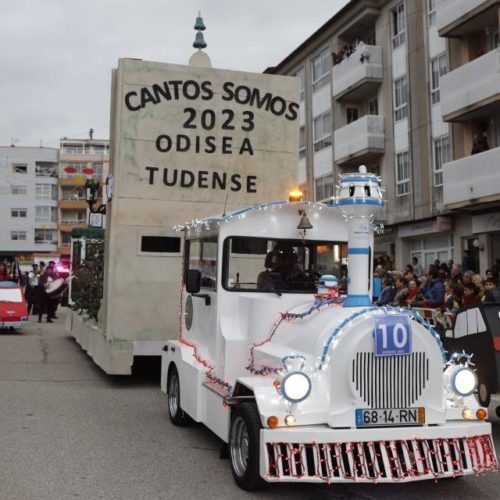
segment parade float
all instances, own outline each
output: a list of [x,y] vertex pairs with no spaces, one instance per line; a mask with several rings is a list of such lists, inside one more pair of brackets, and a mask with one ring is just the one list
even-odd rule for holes
[[[359,173],[342,175],[334,206],[306,202],[263,204],[219,217],[197,220],[181,228],[186,240],[180,314],[179,339],[168,341],[162,355],[161,390],[167,394],[169,419],[179,427],[193,421],[203,423],[225,442],[235,483],[246,490],[256,490],[267,482],[403,482],[478,474],[498,468],[486,409],[479,406],[475,397],[477,379],[469,355],[446,353],[436,332],[424,319],[410,310],[373,306],[370,299],[371,265],[375,216],[384,203],[379,179],[361,167]],[[342,282],[342,253],[347,241],[348,265],[347,296],[340,294],[336,281]]]
[[[136,358],[160,357],[166,340],[177,337],[178,321],[176,308],[166,305],[179,303],[179,281],[183,250],[182,238],[172,227],[186,220],[201,219],[211,214],[234,211],[248,206],[286,198],[287,193],[297,184],[299,135],[299,102],[299,82],[298,78],[212,68],[210,58],[202,49],[206,45],[201,32],[204,28],[203,19],[197,17],[195,51],[188,65],[169,64],[135,59],[121,59],[112,76],[110,174],[113,180],[111,192],[107,192],[105,242],[102,287],[89,287],[90,305],[85,314],[74,311],[66,316],[66,328],[93,360],[108,374],[130,375]],[[74,280],[72,293],[78,283]]]

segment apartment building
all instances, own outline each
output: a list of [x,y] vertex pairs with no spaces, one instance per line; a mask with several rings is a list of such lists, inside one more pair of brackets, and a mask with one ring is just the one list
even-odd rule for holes
[[89,211],[86,200],[85,185],[87,179],[94,179],[103,185],[108,174],[109,168],[109,140],[94,139],[92,128],[87,139],[72,139],[64,138],[60,140],[59,195],[59,217],[60,245],[59,250],[62,260],[69,261],[72,229],[80,227],[88,227]]
[[296,75],[301,83],[299,178],[308,200],[324,200],[331,196],[339,174],[355,169],[364,163],[369,171],[379,174],[386,189],[387,206],[383,215],[386,227],[384,235],[376,237],[375,254],[385,254],[394,257],[397,266],[403,266],[416,256],[426,266],[438,258],[442,261],[461,260],[461,247],[454,234],[454,217],[443,201],[443,165],[452,159],[452,137],[449,123],[443,120],[440,107],[443,94],[440,84],[449,67],[445,39],[441,37],[436,24],[437,0],[352,0],[275,67],[265,70],[270,73]]
[[22,147],[0,147],[0,260],[5,256],[17,256],[20,263],[27,266],[39,258],[47,260],[56,256],[58,245],[58,149],[52,148]]
[[442,77],[440,86],[442,118],[451,126],[453,141],[451,156],[442,168],[443,186],[443,202],[445,209],[453,218],[455,230],[455,239],[462,250],[467,249],[477,259],[482,273],[500,257],[500,42],[499,37],[500,15],[500,0],[439,0],[436,7],[436,24],[439,35],[447,42],[448,65],[449,71]]

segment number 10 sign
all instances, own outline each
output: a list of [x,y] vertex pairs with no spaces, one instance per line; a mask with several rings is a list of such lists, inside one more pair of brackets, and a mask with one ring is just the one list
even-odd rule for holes
[[384,314],[382,315],[375,315],[374,319],[375,325],[375,330],[374,334],[375,340],[375,356],[409,355],[411,352],[411,328],[408,315],[402,314]]

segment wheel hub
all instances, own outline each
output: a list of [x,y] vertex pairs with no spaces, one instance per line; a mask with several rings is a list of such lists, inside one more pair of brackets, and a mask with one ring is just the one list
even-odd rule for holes
[[246,472],[248,463],[249,443],[248,430],[245,421],[240,417],[236,417],[231,428],[230,441],[229,445],[230,447],[230,453],[232,465],[235,472],[238,476],[242,477]]

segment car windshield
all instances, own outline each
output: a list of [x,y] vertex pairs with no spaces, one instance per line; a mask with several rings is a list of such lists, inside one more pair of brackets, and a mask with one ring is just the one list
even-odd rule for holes
[[318,241],[294,239],[274,239],[243,237],[230,237],[225,240],[224,251],[223,286],[228,290],[235,291],[289,293],[315,293],[317,289],[316,282],[320,276],[327,274],[336,276],[341,283],[347,255],[347,244],[338,242]]
[[18,303],[22,302],[22,297],[21,290],[18,288],[0,288],[0,302],[14,302]]

